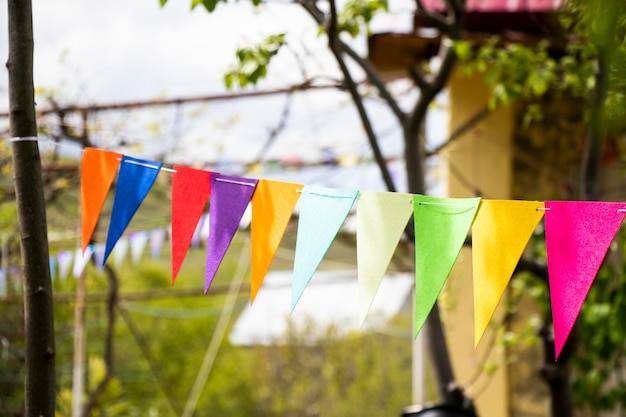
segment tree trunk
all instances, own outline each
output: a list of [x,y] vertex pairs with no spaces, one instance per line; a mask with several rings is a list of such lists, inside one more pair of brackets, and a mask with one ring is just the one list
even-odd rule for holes
[[[403,127],[403,131],[405,150],[405,159],[409,193],[426,194],[425,141],[422,132],[426,119],[428,107],[445,87],[456,62],[456,54],[450,41],[460,39],[465,17],[465,2],[461,1],[455,6],[450,2],[446,2],[449,15],[453,17],[450,23],[440,22],[445,29],[438,54],[441,61],[440,66],[428,81],[420,72],[418,68],[411,68],[409,72],[413,80],[420,89],[420,95]],[[461,387],[456,383],[443,325],[439,311],[438,303],[436,301],[424,324],[423,330],[426,335],[426,345],[433,363],[433,369],[440,401],[446,404],[465,406],[471,402],[464,395]],[[418,9],[425,13],[424,5],[418,1]]]
[[[600,182],[601,160],[605,141],[606,131],[604,116],[605,103],[608,89],[610,65],[610,50],[608,44],[601,42],[597,47],[598,54],[596,62],[595,75],[595,84],[592,97],[589,122],[584,152],[582,159],[581,176],[580,199],[584,201],[597,201],[601,200]],[[553,417],[570,417],[574,415],[574,407],[570,383],[569,360],[577,349],[581,339],[579,323],[575,324],[557,363],[554,359],[554,343],[551,332],[543,332],[545,355],[545,362],[541,372],[542,376],[550,388],[551,398],[551,409]],[[613,20],[606,25],[615,29],[616,21]]]
[[[24,289],[25,340],[26,348],[25,417],[53,417],[55,406],[55,352],[52,289],[50,275],[46,217],[38,143],[33,140],[13,140],[12,145],[17,210],[20,235]],[[8,0],[9,55],[7,65],[9,76],[9,107],[10,133],[13,138],[34,138],[37,133],[35,113],[33,77],[33,51],[32,6],[30,0]]]

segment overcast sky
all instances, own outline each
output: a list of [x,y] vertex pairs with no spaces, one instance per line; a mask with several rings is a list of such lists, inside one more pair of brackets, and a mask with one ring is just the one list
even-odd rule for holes
[[[201,6],[190,12],[190,0],[170,0],[162,10],[156,0],[32,0],[35,43],[35,87],[54,89],[65,104],[87,104],[204,95],[224,92],[223,74],[233,62],[235,48],[254,43],[268,34],[286,32],[290,48],[280,53],[270,68],[270,75],[258,88],[275,88],[303,81],[298,62],[303,62],[308,76],[340,76],[326,46],[326,38],[318,36],[318,28],[299,6],[281,2],[254,8],[246,0],[219,6],[216,12],[208,15]],[[184,112],[174,108],[142,115],[140,119],[145,126],[145,118],[154,116],[164,139],[158,143],[176,144],[165,162],[201,165],[205,161],[248,161],[256,156],[279,121],[287,96],[281,95],[266,98],[209,103],[203,106],[185,107]],[[268,153],[269,158],[296,157],[307,160],[318,160],[328,148],[338,155],[367,155],[369,150],[364,133],[347,94],[334,91],[318,92],[294,95],[286,127]],[[128,115],[119,113],[100,126],[93,139],[100,147],[107,147],[107,137],[123,135],[126,142],[144,142],[153,134],[127,121]],[[382,103],[368,103],[387,156],[400,155],[401,139],[393,118]],[[412,17],[410,2],[400,0],[391,3],[392,16],[375,22],[374,31],[410,31]],[[0,76],[0,112],[8,109],[6,68],[2,66]],[[130,147],[129,153],[141,153],[139,157],[153,157],[164,149],[147,146],[142,151]],[[7,33],[4,29],[0,34],[0,55],[5,62],[7,54]],[[355,48],[365,53],[366,41],[363,37],[353,42]],[[6,0],[0,10],[0,22],[7,19]]]

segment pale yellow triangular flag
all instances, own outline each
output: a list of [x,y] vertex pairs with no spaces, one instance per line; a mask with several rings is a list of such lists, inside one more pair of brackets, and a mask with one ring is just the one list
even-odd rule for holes
[[369,310],[401,236],[413,211],[413,197],[409,194],[385,192],[360,191],[356,212],[357,218],[357,256],[359,291],[359,312],[361,326]]
[[472,228],[472,246],[475,334],[475,347],[479,343],[493,315],[518,262],[533,232],[544,213],[544,202],[502,200],[482,200]]

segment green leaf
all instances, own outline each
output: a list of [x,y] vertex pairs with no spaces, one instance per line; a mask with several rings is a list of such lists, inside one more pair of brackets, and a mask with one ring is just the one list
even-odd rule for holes
[[535,78],[532,83],[531,85],[533,93],[537,96],[541,96],[545,94],[549,87],[548,83],[545,79],[539,78]]
[[[202,0],[202,2],[208,12],[213,12],[215,9],[219,0]],[[192,0],[194,1],[196,0]]]
[[224,81],[227,88],[231,89],[236,84],[243,88],[250,84],[254,85],[261,79],[267,76],[267,69],[273,57],[277,55],[281,48],[285,43],[285,33],[270,35],[255,46],[239,48],[236,52],[236,57],[237,61],[224,76]]
[[353,38],[359,35],[362,30],[370,34],[370,23],[377,13],[388,11],[388,5],[386,0],[348,0],[338,16],[338,28],[339,32],[344,32],[349,34]]
[[233,73],[229,72],[224,75],[224,81],[225,87],[229,90],[231,90],[233,86],[235,76]]
[[472,56],[472,44],[468,41],[461,40],[454,43],[455,52],[457,56],[460,61],[465,61],[469,60]]

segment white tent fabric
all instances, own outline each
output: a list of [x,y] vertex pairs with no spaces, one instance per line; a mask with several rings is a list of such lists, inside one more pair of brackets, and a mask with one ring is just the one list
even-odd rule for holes
[[357,273],[353,270],[348,271],[320,271],[315,274],[291,316],[290,317],[292,271],[275,271],[268,274],[253,305],[246,307],[236,322],[230,335],[231,344],[244,346],[282,344],[286,342],[290,329],[298,333],[307,330],[306,341],[311,343],[325,335],[327,330],[331,325],[339,334],[380,327],[406,306],[414,285],[414,275],[409,273],[391,274],[385,276],[362,329],[359,328],[358,293]]

